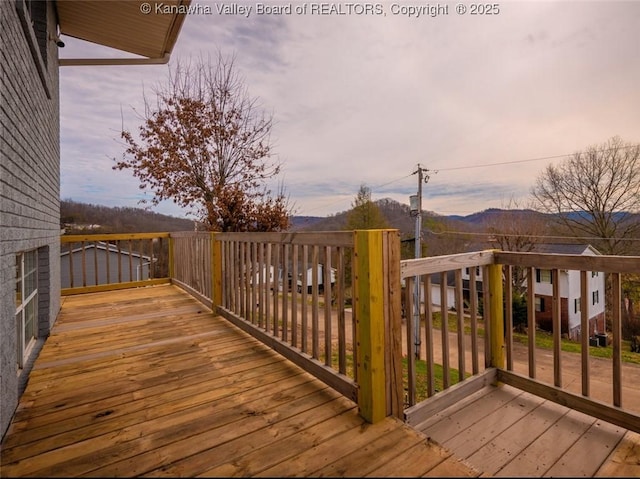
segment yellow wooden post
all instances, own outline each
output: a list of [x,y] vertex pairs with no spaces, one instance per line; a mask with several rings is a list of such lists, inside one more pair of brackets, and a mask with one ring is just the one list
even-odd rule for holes
[[375,423],[387,417],[386,396],[384,313],[385,304],[384,299],[383,230],[359,230],[354,232],[355,238],[355,299],[357,355],[358,404],[361,416],[370,423]]
[[217,237],[220,233],[211,232],[211,237],[212,281],[212,309],[215,314],[217,312],[216,308],[222,305],[222,244]]
[[488,265],[490,295],[489,299],[490,338],[491,348],[490,367],[505,368],[505,350],[504,327],[502,270],[502,265],[496,264]]

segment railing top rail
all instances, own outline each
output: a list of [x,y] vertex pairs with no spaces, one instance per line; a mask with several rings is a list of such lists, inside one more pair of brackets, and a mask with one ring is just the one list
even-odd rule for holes
[[264,233],[257,232],[244,233],[236,232],[220,233],[216,236],[219,241],[242,241],[287,244],[310,245],[317,245],[341,247],[352,247],[354,243],[354,231],[327,231],[325,232],[290,232],[278,233],[274,232]]
[[179,232],[172,232],[168,235],[173,238],[182,238],[203,237],[207,238],[213,233],[209,231],[181,231]]
[[87,234],[65,235],[60,235],[61,243],[88,241],[98,241],[121,240],[137,240],[142,239],[165,238],[169,237],[170,233],[166,232],[159,232],[155,233],[127,233],[105,234]]
[[423,258],[406,260],[401,261],[401,278],[403,279],[418,275],[430,274],[454,270],[462,268],[489,265],[495,263],[494,256],[497,250],[484,250],[484,251]]
[[495,254],[495,262],[501,264],[526,267],[533,267],[541,269],[562,269],[571,270],[594,271],[609,273],[640,273],[640,256],[586,255],[547,253],[515,252],[497,251]]

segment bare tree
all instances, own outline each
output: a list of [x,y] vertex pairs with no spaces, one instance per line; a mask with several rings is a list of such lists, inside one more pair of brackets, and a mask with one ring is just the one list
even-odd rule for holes
[[122,159],[116,162],[114,169],[131,169],[141,183],[140,188],[153,192],[152,204],[157,204],[164,199],[171,199],[182,207],[196,207],[198,218],[213,231],[258,231],[286,229],[289,225],[290,212],[282,187],[274,197],[265,184],[280,173],[280,164],[273,159],[270,138],[272,118],[259,107],[257,99],[250,97],[242,79],[236,72],[233,58],[226,59],[219,53],[215,65],[201,59],[193,64],[178,64],[169,73],[168,82],[155,90],[155,103],[145,97],[145,112],[137,140],[131,132],[123,129],[121,135],[127,146]]
[[[490,241],[492,247],[505,251],[528,252],[533,251],[536,245],[541,242],[542,237],[547,231],[546,225],[540,214],[532,209],[533,205],[529,203],[523,205],[517,200],[512,197],[504,207],[489,218],[486,226],[487,230],[491,234]],[[512,271],[514,294],[523,295],[526,291],[526,269],[519,267],[513,267]]]
[[556,214],[557,218],[576,236],[588,236],[592,244],[604,254],[623,254],[629,250],[629,239],[635,237],[640,230],[640,225],[635,215],[640,209],[640,145],[626,144],[617,136],[600,145],[595,145],[573,155],[557,166],[549,165],[538,178],[532,190],[533,197],[542,211]]

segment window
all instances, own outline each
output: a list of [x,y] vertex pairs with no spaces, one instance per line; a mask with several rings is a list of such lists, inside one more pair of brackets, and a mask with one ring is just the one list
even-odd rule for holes
[[594,305],[599,303],[599,291],[597,290],[592,292],[592,304]]
[[544,298],[537,296],[535,298],[535,311],[538,312],[543,312],[545,309],[545,303]]
[[20,18],[24,33],[39,76],[46,93],[47,98],[51,99],[51,89],[49,82],[47,71],[48,55],[48,24],[47,13],[48,3],[44,1],[32,0],[15,0],[16,9]]
[[581,307],[580,300],[582,298],[575,298],[574,301],[574,312],[577,313],[581,311]]
[[595,271],[592,271],[591,274],[592,279],[593,277],[597,277],[599,276],[599,272]]
[[552,283],[552,277],[551,270],[540,269],[536,269],[536,282],[541,283]]
[[37,333],[37,308],[38,300],[37,277],[37,252],[34,250],[16,255],[16,324],[18,340],[18,367],[22,368],[30,350],[34,343]]
[[[478,277],[480,276],[480,267],[475,267],[475,276]],[[469,276],[472,271],[471,268],[467,267],[466,269],[465,267],[465,274]]]

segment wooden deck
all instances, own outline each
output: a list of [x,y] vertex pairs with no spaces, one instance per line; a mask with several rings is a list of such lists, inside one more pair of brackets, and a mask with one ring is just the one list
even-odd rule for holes
[[165,285],[128,290],[65,297],[59,318],[34,367],[30,380],[2,446],[0,474],[4,477],[31,476],[42,477],[193,476],[479,476],[479,472],[398,420],[389,418],[375,425],[366,424],[358,415],[356,405],[221,318],[213,316],[206,308],[175,286]]
[[506,385],[488,386],[454,405],[440,412],[416,427],[436,442],[451,450],[458,457],[483,472],[482,476],[526,477],[640,477],[640,435]]

